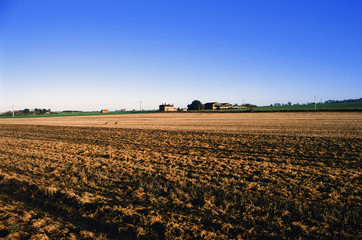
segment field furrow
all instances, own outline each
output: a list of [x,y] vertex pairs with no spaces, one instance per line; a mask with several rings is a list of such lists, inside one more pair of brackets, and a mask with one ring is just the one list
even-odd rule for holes
[[[150,129],[135,129],[52,126],[4,125],[0,126],[0,204],[10,206],[0,212],[0,237],[12,237],[22,239],[39,234],[53,238],[124,239],[186,239],[291,238],[326,239],[333,238],[354,239],[360,237],[362,207],[361,196],[361,138],[293,135],[268,135],[191,131],[170,131]],[[13,212],[18,204],[20,212]]]

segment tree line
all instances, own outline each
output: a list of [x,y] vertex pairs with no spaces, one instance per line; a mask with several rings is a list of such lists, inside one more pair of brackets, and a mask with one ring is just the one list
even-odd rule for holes
[[36,108],[32,110],[26,108],[22,110],[9,111],[2,113],[1,116],[12,116],[14,112],[15,117],[16,116],[29,115],[35,115],[52,114],[51,109],[46,109]]

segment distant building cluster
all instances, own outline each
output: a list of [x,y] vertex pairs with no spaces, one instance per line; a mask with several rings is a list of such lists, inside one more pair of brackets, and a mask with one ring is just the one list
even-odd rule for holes
[[233,105],[229,103],[210,102],[203,104],[199,101],[198,100],[194,100],[191,104],[188,105],[188,109],[185,109],[175,108],[173,104],[162,103],[159,107],[159,111],[164,112],[174,112],[178,111],[197,110],[217,110],[236,109],[247,108],[246,106],[242,105],[236,105],[238,104]]
[[203,109],[208,110],[216,110],[229,109],[234,108],[232,104],[228,103],[209,102],[204,104],[205,108]]
[[246,106],[233,105],[229,103],[222,103],[214,102],[204,103],[204,109],[207,110],[216,110],[233,109],[237,109],[246,108]]
[[174,112],[179,110],[175,108],[173,104],[168,104],[164,103],[160,105],[159,106],[159,111],[166,112]]

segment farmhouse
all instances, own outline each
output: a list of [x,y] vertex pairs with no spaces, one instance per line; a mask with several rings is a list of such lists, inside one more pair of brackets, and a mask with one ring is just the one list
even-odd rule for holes
[[160,105],[159,106],[159,111],[166,112],[173,112],[178,110],[175,108],[174,109],[174,105],[164,103]]
[[224,103],[212,102],[208,102],[210,103],[205,103],[205,109],[210,110],[214,110],[229,109],[234,107],[229,103]]
[[109,113],[109,110],[107,109],[103,109],[102,108],[101,113]]

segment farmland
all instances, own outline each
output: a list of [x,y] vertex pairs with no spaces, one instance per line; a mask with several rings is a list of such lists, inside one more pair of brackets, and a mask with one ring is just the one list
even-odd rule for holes
[[[316,104],[316,108],[317,110],[328,111],[340,111],[357,110],[361,111],[362,107],[362,102],[343,102],[341,103],[320,103]],[[311,103],[311,104],[296,105],[274,106],[269,106],[257,107],[253,110],[258,111],[314,111],[315,109],[315,105]]]
[[170,113],[13,119],[0,119],[0,238],[23,239],[264,239],[302,238],[307,239],[361,239],[361,162],[362,114],[358,112],[335,113]]

